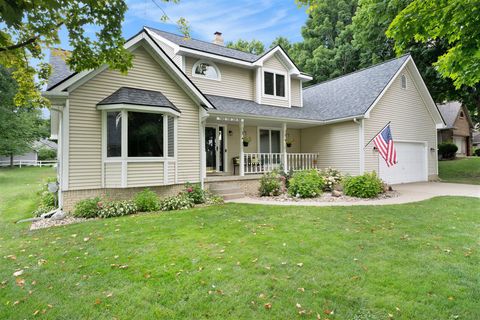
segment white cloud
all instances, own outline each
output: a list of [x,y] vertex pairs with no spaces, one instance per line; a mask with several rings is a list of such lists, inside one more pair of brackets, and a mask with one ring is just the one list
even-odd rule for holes
[[[181,17],[186,18],[190,24],[193,36],[202,40],[209,41],[213,38],[213,32],[218,31],[223,33],[226,41],[234,41],[240,38],[249,40],[258,39],[268,44],[276,37],[280,35],[285,36],[296,42],[300,39],[300,29],[305,20],[305,14],[303,9],[298,9],[294,0],[275,1],[271,0],[246,0],[242,1],[212,0],[208,1],[182,0],[177,4],[165,3],[160,0],[154,0],[169,16],[172,24]],[[163,13],[151,0],[128,0],[129,10],[127,14],[127,19],[141,19],[143,24],[161,28],[160,19]]]

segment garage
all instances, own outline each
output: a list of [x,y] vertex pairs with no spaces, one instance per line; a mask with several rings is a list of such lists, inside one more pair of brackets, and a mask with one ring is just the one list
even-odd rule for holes
[[428,181],[427,159],[426,142],[396,142],[395,145],[398,162],[394,167],[387,167],[386,163],[379,154],[379,175],[382,180],[389,184],[394,184],[424,181]]

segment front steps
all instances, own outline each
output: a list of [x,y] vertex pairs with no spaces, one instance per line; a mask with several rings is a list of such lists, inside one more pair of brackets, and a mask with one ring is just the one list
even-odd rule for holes
[[235,199],[244,198],[245,196],[244,192],[242,190],[237,184],[233,183],[226,183],[218,184],[220,183],[210,184],[209,189],[211,192],[220,196],[225,200],[231,200]]

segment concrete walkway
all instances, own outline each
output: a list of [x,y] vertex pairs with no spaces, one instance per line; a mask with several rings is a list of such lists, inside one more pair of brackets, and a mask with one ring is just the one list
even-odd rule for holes
[[380,205],[401,204],[415,202],[424,200],[439,196],[457,196],[480,197],[480,185],[457,184],[451,183],[429,182],[422,182],[418,183],[414,183],[394,185],[393,189],[399,192],[399,197],[375,200],[346,201],[330,202],[306,201],[301,201],[297,202],[293,201],[272,201],[249,198],[244,198],[227,201],[225,202],[277,205],[293,205],[316,206],[342,206],[365,205]]

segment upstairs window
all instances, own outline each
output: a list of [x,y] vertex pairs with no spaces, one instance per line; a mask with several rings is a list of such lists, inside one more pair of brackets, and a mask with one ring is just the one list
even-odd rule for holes
[[265,71],[264,74],[264,93],[265,95],[269,95],[281,97],[285,97],[285,75]]
[[215,80],[220,80],[220,74],[219,70],[216,65],[211,62],[203,61],[199,61],[194,64],[192,71],[192,75],[196,77],[200,77]]
[[463,111],[460,111],[460,118],[464,118],[464,116],[465,116]]

